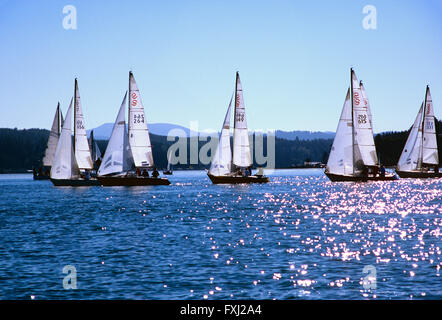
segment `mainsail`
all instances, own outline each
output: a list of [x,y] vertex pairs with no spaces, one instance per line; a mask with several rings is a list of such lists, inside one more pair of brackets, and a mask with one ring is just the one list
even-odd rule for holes
[[328,160],[326,170],[330,173],[340,175],[352,175],[354,170],[353,165],[353,130],[352,113],[350,91],[349,87],[345,100],[332,146]]
[[426,88],[426,94],[424,107],[423,124],[423,132],[422,155],[422,163],[427,164],[434,165],[438,165],[439,161],[438,158],[438,152],[436,135],[435,126],[435,120],[432,100],[429,87],[428,85]]
[[239,74],[237,71],[236,76],[235,99],[234,124],[233,149],[233,164],[238,167],[248,167],[252,165],[251,154],[247,125],[243,95],[242,86],[240,80]]
[[61,131],[61,130],[63,119],[60,107],[60,103],[58,103],[55,115],[53,121],[48,141],[46,150],[45,151],[45,155],[43,159],[43,166],[52,166],[53,158],[54,158],[55,152]]
[[373,133],[370,108],[369,102],[363,86],[361,86],[352,68],[351,73],[351,80],[353,100],[352,103],[353,111],[354,141],[355,147],[354,154],[358,157],[360,156],[362,163],[358,164],[358,159],[354,159],[354,165],[360,168],[362,165],[369,166],[374,166],[378,165],[378,161],[373,137]]
[[72,143],[72,132],[71,128],[72,110],[72,99],[63,124],[62,131],[58,141],[52,165],[51,170],[50,177],[53,179],[69,179],[79,176],[79,171],[78,166],[74,155]]
[[132,72],[129,72],[129,112],[128,127],[129,141],[132,152],[134,162],[136,167],[150,167],[154,166],[151,143],[146,121],[144,109],[138,88]]
[[127,95],[127,92],[126,92],[114,125],[110,139],[104,155],[103,160],[98,171],[98,175],[101,176],[126,172],[133,168],[133,161],[126,130],[125,115],[125,111]]
[[80,169],[92,169],[93,165],[86,132],[84,118],[81,105],[80,96],[79,92],[78,87],[77,79],[75,79],[74,100],[74,152],[78,165]]
[[232,95],[228,108],[223,125],[219,138],[218,146],[212,159],[211,166],[209,172],[211,175],[218,176],[227,175],[231,173],[232,153],[230,143],[230,120],[231,108],[233,97]]
[[420,169],[421,163],[420,157],[422,153],[422,122],[423,108],[424,104],[422,103],[417,116],[412,127],[403,150],[399,159],[397,167],[398,171],[412,171]]

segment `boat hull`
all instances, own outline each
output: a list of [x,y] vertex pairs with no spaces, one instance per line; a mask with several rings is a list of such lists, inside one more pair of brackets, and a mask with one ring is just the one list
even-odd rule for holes
[[140,186],[161,185],[170,185],[170,181],[166,178],[141,177],[109,177],[103,176],[105,177],[98,177],[98,179],[103,186]]
[[370,176],[366,179],[369,181],[392,181],[400,179],[396,176],[397,175],[391,174],[386,175],[382,177],[380,176],[372,177]]
[[402,178],[440,178],[442,177],[442,173],[429,172],[409,171],[396,171],[397,174]]
[[325,172],[326,176],[333,182],[343,182],[348,181],[353,182],[357,182],[378,181],[391,181],[399,179],[394,175],[385,175],[384,177],[378,176],[375,177],[371,176],[366,177],[360,176],[350,176],[338,175]]
[[34,175],[33,178],[33,180],[49,180],[50,178],[50,176],[42,175]]
[[54,186],[68,186],[73,187],[92,186],[99,186],[102,184],[96,179],[91,179],[87,180],[83,179],[50,179]]
[[248,183],[246,184],[253,183],[267,183],[270,181],[268,177],[262,176],[263,177],[251,176],[246,176],[248,177],[240,176],[215,176],[208,174],[208,176],[214,185],[215,184],[243,184]]
[[163,171],[163,175],[171,175],[174,173],[171,171]]

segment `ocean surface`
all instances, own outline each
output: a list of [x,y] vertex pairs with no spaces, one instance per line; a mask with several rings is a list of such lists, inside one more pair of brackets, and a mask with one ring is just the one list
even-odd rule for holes
[[[170,176],[171,186],[137,187],[85,187],[81,188],[53,187],[50,181],[33,181],[31,175],[0,175],[0,299],[400,299],[442,299],[441,257],[442,245],[442,179],[415,180],[407,179],[392,182],[332,183],[317,169],[277,170],[271,174],[271,183],[263,185],[213,185],[203,171],[182,171]],[[76,289],[65,289],[66,285],[76,285]]]

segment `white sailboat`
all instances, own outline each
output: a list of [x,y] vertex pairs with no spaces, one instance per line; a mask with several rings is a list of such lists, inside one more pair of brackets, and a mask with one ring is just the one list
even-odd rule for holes
[[425,99],[420,108],[417,116],[412,127],[401,155],[396,168],[397,174],[402,178],[419,178],[442,177],[442,175],[439,171],[439,161],[434,112],[432,100],[429,85],[426,89]]
[[50,178],[50,170],[54,157],[57,144],[61,133],[61,129],[63,121],[63,116],[60,107],[60,103],[58,103],[49,135],[47,145],[44,156],[42,161],[43,167],[38,170],[34,170],[33,176],[34,180],[44,180]]
[[168,154],[168,162],[166,170],[163,170],[163,174],[166,175],[172,175],[173,173],[172,166],[171,162],[172,154],[170,151]]
[[208,173],[209,177],[214,184],[224,183],[228,184],[239,183],[262,183],[269,182],[269,178],[262,175],[251,175],[252,158],[251,154],[245,110],[242,87],[238,71],[236,74],[235,93],[233,149],[233,157],[230,142],[230,120],[231,108],[233,97],[231,98],[220,135],[217,149],[212,159],[211,166]]
[[372,118],[369,101],[363,85],[358,80],[353,69],[351,69],[351,76],[350,87],[348,90],[328,160],[325,173],[331,181],[355,181],[378,180],[392,180],[396,178],[392,175],[376,175],[379,165],[373,137]]
[[89,148],[91,151],[91,157],[94,164],[96,164],[97,160],[101,160],[102,156],[100,149],[95,139],[94,138],[94,131],[92,130],[91,132],[88,140]]
[[[74,97],[70,104],[66,117],[63,123],[63,128],[56,149],[54,160],[54,164],[51,170],[50,178],[55,186],[86,186],[101,185],[97,179],[90,176],[90,172],[93,168],[92,160],[88,142],[78,87],[78,82],[75,78],[74,91]],[[74,137],[72,143],[72,131],[71,126],[72,118],[72,101],[74,110]]]
[[[169,180],[165,178],[141,176],[135,172],[147,172],[147,168],[154,167],[154,163],[151,144],[143,105],[141,101],[140,94],[132,72],[129,72],[129,99],[126,98],[127,92],[124,98],[114,125],[111,137],[104,155],[103,160],[98,171],[98,179],[103,186],[127,186],[150,185],[166,185],[170,184]],[[128,100],[128,108],[129,112],[128,125],[128,130],[126,134],[125,115],[125,110],[126,100]],[[157,172],[155,168],[152,175]]]

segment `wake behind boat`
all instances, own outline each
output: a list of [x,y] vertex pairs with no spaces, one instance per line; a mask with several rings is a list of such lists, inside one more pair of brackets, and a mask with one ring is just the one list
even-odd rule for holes
[[425,99],[420,108],[397,165],[396,172],[401,178],[438,178],[442,177],[442,173],[439,172],[439,167],[438,150],[436,134],[435,119],[433,105],[429,86],[427,85],[426,90]]
[[235,96],[234,121],[233,152],[233,160],[232,157],[232,152],[230,144],[230,114],[233,97],[231,98],[220,135],[218,146],[212,161],[208,176],[213,184],[231,184],[254,183],[265,183],[269,182],[269,178],[264,175],[261,168],[256,176],[251,174],[252,162],[247,125],[244,102],[239,73],[236,73]]
[[[170,185],[169,179],[159,177],[159,173],[154,166],[154,162],[151,143],[143,105],[141,101],[140,94],[132,72],[129,72],[129,94],[128,107],[129,111],[128,128],[126,132],[125,111],[127,96],[127,91],[121,104],[103,160],[98,171],[98,179],[103,186],[135,186],[158,185]],[[151,167],[153,170],[150,177],[148,171]]]
[[330,153],[326,168],[325,173],[330,180],[334,182],[341,181],[373,181],[396,180],[396,175],[386,173],[384,167],[379,165],[376,149],[373,138],[372,119],[369,102],[362,82],[359,82],[352,68],[351,75],[350,88],[348,89],[337,130]]
[[84,186],[95,186],[100,185],[99,181],[91,176],[91,171],[93,167],[91,155],[87,138],[83,114],[78,89],[77,79],[75,79],[74,94],[74,147],[72,144],[72,133],[71,129],[72,109],[72,99],[68,109],[60,137],[58,141],[55,153],[50,175],[52,183],[56,186],[69,186],[73,187]]

